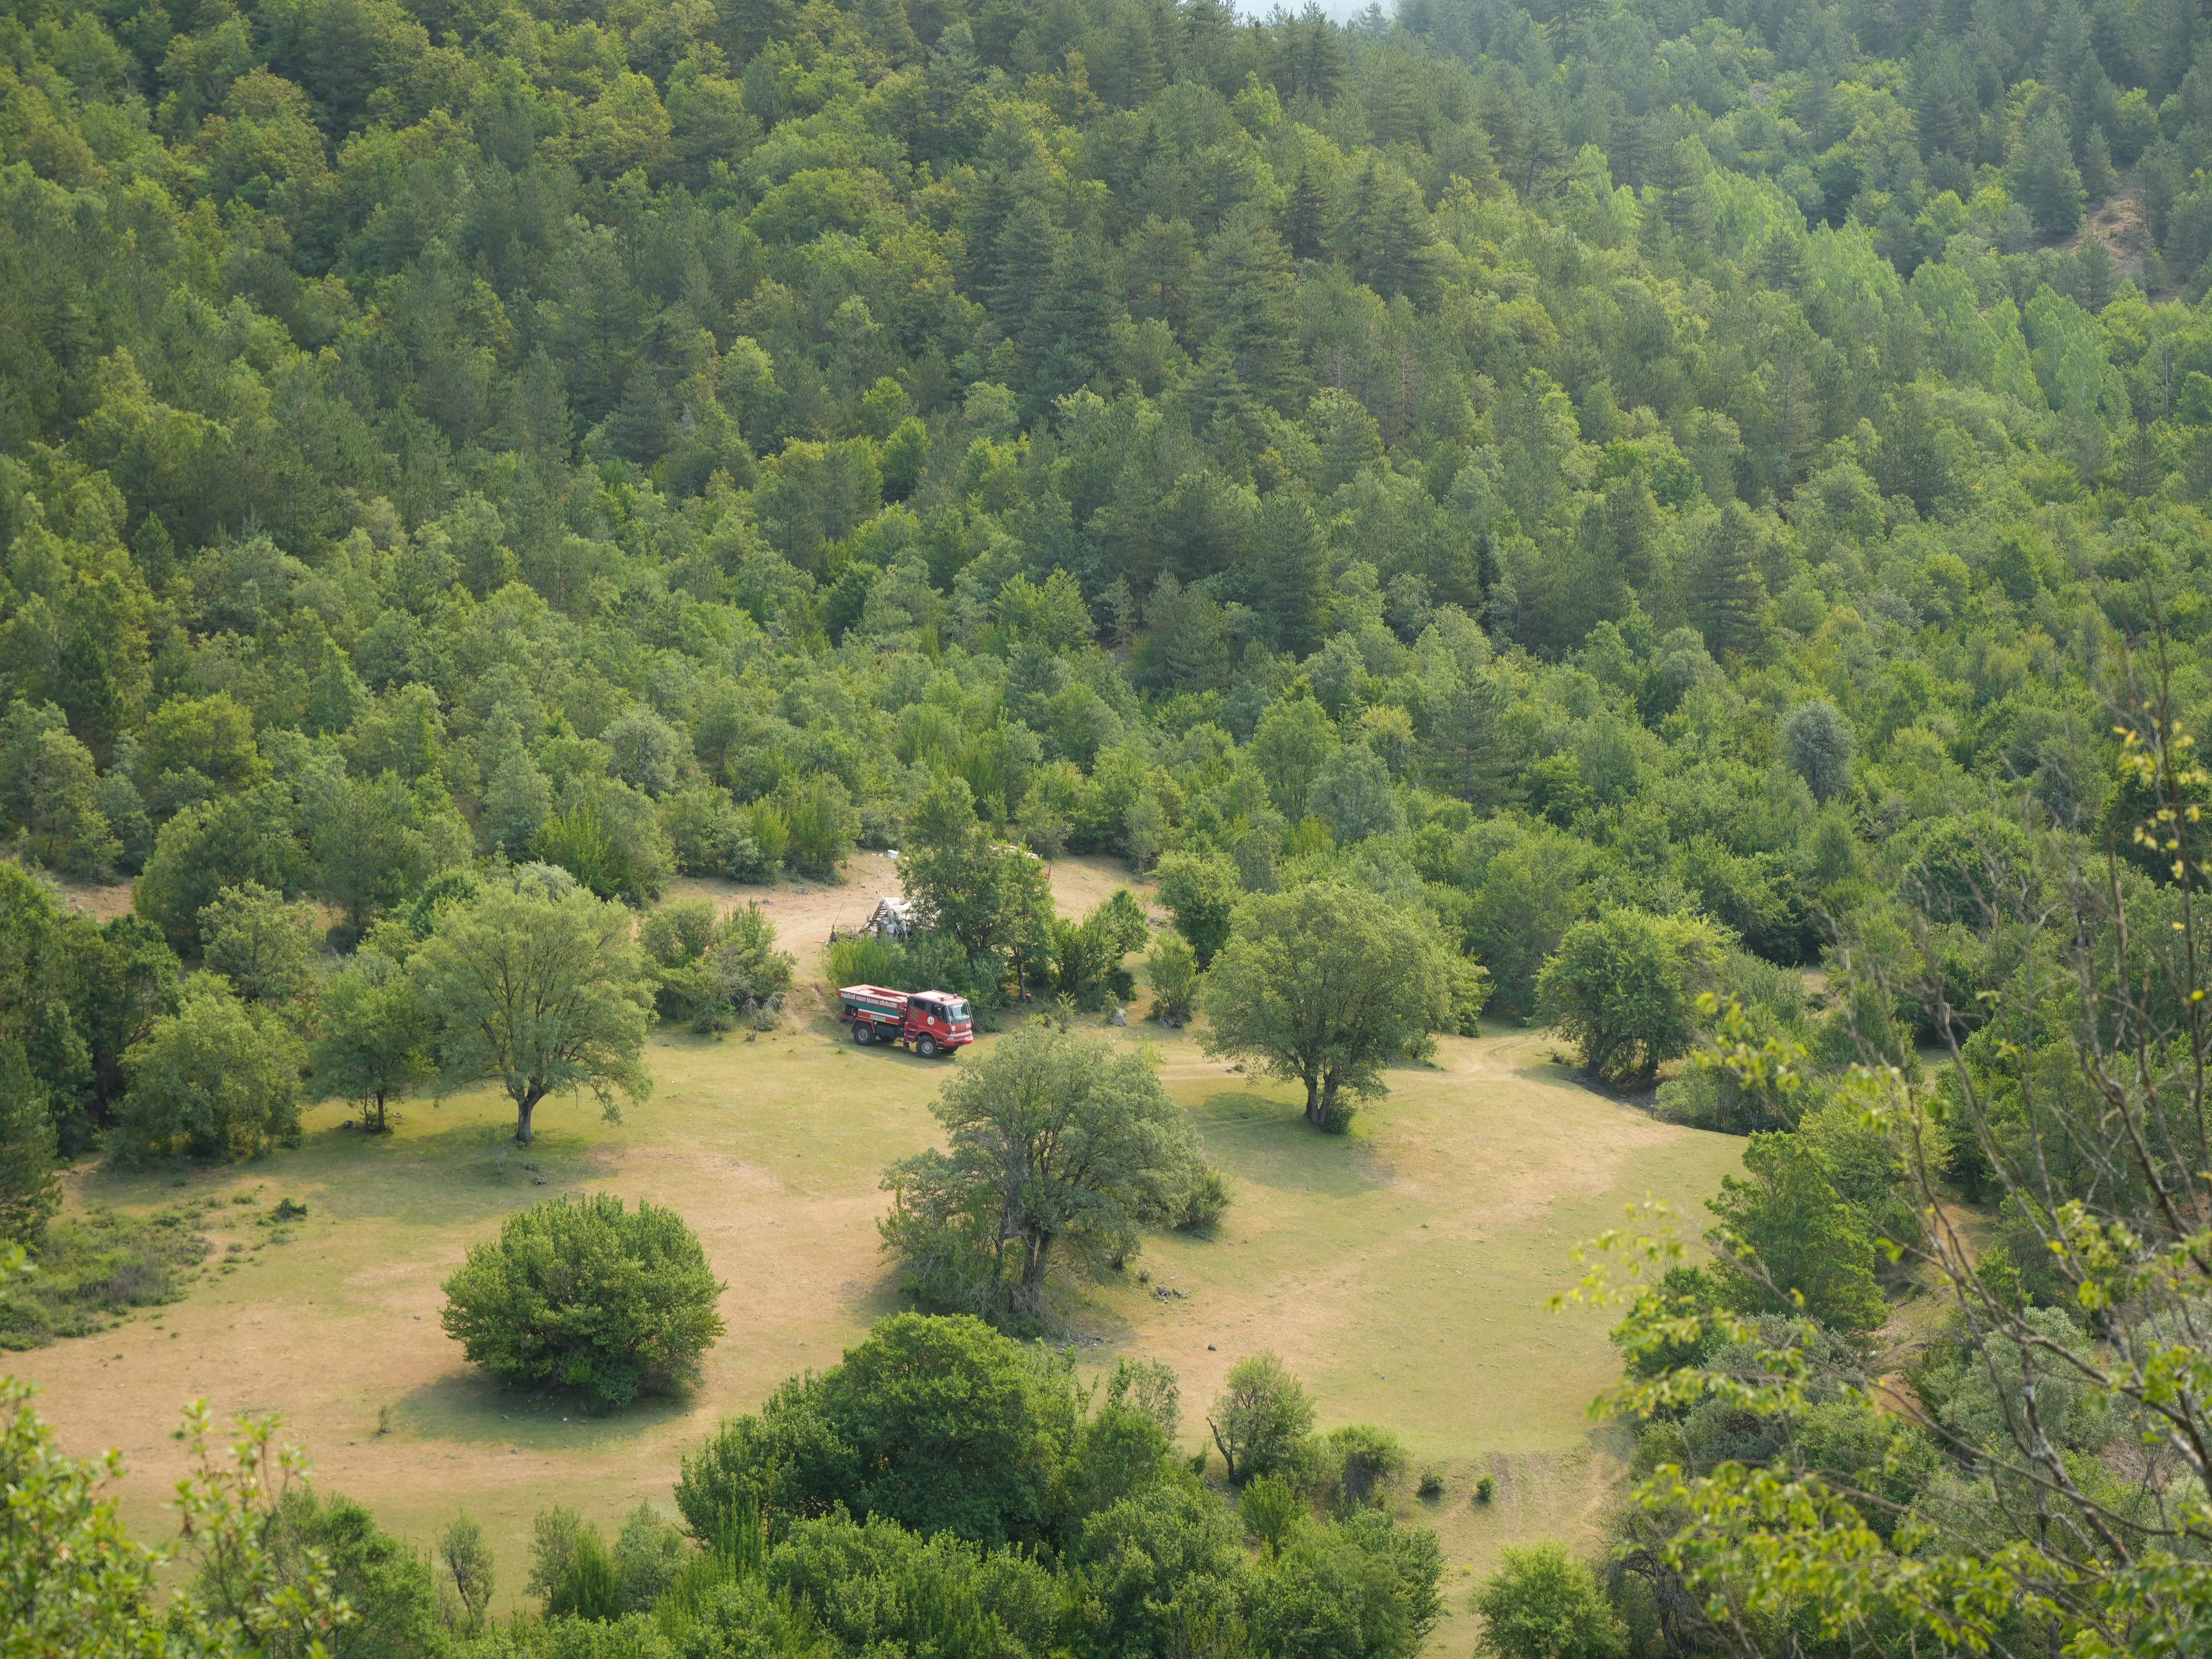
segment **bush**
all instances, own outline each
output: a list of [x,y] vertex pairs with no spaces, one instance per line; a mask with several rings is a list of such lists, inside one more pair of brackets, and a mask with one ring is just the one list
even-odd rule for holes
[[1318,1495],[1334,1510],[1343,1512],[1376,1506],[1382,1502],[1384,1490],[1403,1474],[1407,1460],[1402,1444],[1389,1431],[1365,1425],[1351,1425],[1333,1431],[1321,1441],[1316,1453]]
[[1502,1566],[1474,1599],[1484,1623],[1477,1651],[1500,1659],[1613,1659],[1628,1648],[1626,1626],[1605,1600],[1591,1571],[1553,1541],[1522,1548],[1507,1547]]
[[730,1030],[740,1018],[772,1024],[792,982],[794,959],[776,948],[775,927],[757,904],[744,904],[718,920],[712,901],[697,900],[663,905],[648,919],[641,933],[641,945],[654,968],[657,1007],[665,1021],[686,1021],[699,1033]]
[[[436,1581],[428,1560],[380,1527],[368,1509],[343,1495],[322,1496],[304,1486],[293,1486],[278,1501],[262,1535],[276,1578],[287,1588],[303,1586],[317,1571],[328,1570],[333,1588],[353,1609],[352,1620],[332,1633],[325,1650],[334,1658],[441,1659],[447,1650],[437,1613]],[[203,1566],[197,1588],[216,1606],[235,1605],[237,1563],[228,1557],[212,1557]],[[314,1650],[305,1632],[270,1631],[260,1648],[264,1659],[307,1659]]]
[[687,787],[667,798],[659,808],[678,872],[690,875],[751,878],[761,869],[761,850],[748,816],[734,805],[727,793],[714,785],[702,783]]
[[1206,967],[1230,936],[1233,911],[1242,894],[1236,866],[1219,855],[1204,856],[1177,852],[1162,858],[1157,873],[1160,902],[1172,915],[1177,933],[1190,943],[1200,969]]
[[547,1202],[507,1218],[497,1243],[479,1244],[444,1287],[448,1299],[441,1321],[472,1361],[509,1382],[555,1384],[584,1390],[597,1410],[625,1403],[643,1393],[678,1393],[696,1380],[701,1356],[723,1332],[715,1302],[723,1287],[714,1279],[695,1234],[673,1212],[641,1200],[633,1212],[611,1194]]
[[1225,1180],[1218,1170],[1204,1164],[1193,1173],[1175,1224],[1178,1231],[1203,1231],[1211,1227],[1231,1201]]
[[830,976],[834,987],[868,983],[902,990],[907,956],[898,942],[863,935],[836,939],[829,948],[828,961]]
[[1187,1023],[1196,1002],[1200,983],[1200,972],[1194,949],[1181,933],[1164,933],[1153,945],[1146,958],[1146,976],[1154,994],[1152,1017],[1166,1026],[1179,1027]]
[[1308,1506],[1295,1487],[1279,1474],[1269,1474],[1248,1482],[1239,1498],[1238,1510],[1246,1528],[1270,1554],[1275,1553],[1299,1522],[1310,1519]]
[[838,867],[853,852],[860,830],[860,816],[842,783],[833,775],[819,775],[801,784],[792,785],[781,804],[788,828],[787,860],[796,869],[823,879],[834,877]]
[[1078,1428],[1076,1397],[1067,1372],[1039,1351],[1006,1337],[974,1318],[902,1315],[886,1319],[827,1371],[789,1381],[755,1414],[732,1419],[683,1468],[675,1496],[678,1508],[695,1538],[714,1538],[731,1516],[823,1515],[841,1504],[853,1515],[873,1514],[921,1533],[946,1531],[986,1546],[1047,1541],[1051,1533],[1060,1468]]

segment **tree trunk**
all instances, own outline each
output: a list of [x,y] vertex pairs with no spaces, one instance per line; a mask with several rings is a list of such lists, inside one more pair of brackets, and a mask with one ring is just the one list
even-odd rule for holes
[[386,1132],[386,1097],[383,1090],[379,1090],[375,1096],[375,1112],[373,1133],[380,1134]]
[[1025,1232],[1023,1237],[1024,1252],[1018,1295],[1022,1313],[1029,1316],[1039,1314],[1044,1306],[1045,1283],[1048,1267],[1048,1254],[1051,1235],[1035,1237]]
[[515,1139],[520,1145],[528,1146],[532,1140],[532,1115],[540,1096],[534,1092],[517,1097],[518,1116]]
[[1306,1091],[1305,1121],[1318,1127],[1326,1121],[1320,1087],[1319,1073],[1309,1073],[1304,1079]]
[[1234,1457],[1218,1427],[1208,1418],[1208,1428],[1212,1431],[1216,1445],[1220,1450],[1226,1466],[1228,1480],[1233,1486],[1237,1481],[1237,1473]]

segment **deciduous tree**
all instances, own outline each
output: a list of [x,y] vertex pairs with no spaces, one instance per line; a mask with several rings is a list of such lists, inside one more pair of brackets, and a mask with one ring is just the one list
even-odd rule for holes
[[177,1013],[159,1018],[125,1060],[131,1085],[122,1104],[119,1150],[127,1160],[180,1154],[204,1159],[234,1160],[255,1154],[299,1133],[298,1085],[305,1048],[286,1022],[267,1008],[241,1002],[220,976],[208,975],[187,982]]
[[1425,916],[1338,883],[1316,882],[1277,895],[1255,896],[1239,912],[1230,939],[1208,971],[1204,1001],[1210,1025],[1200,1039],[1207,1053],[1253,1058],[1273,1075],[1297,1079],[1306,1087],[1305,1120],[1315,1126],[1341,1132],[1352,1113],[1346,1096],[1370,1097],[1384,1091],[1381,1073],[1388,1058],[1412,1051],[1451,1018],[1450,954]]
[[1695,1036],[1695,1000],[1720,959],[1720,940],[1710,925],[1696,919],[1659,916],[1627,908],[1613,908],[1569,929],[1537,981],[1538,1001],[1543,1017],[1582,1048],[1584,1066],[1611,1082],[1627,1084],[1648,1083],[1662,1063],[1687,1051]]
[[935,1301],[1004,1323],[1033,1322],[1045,1313],[1051,1270],[1064,1259],[1094,1267],[1135,1255],[1145,1227],[1174,1225],[1188,1217],[1206,1173],[1188,1119],[1168,1099],[1148,1057],[1035,1024],[1005,1039],[988,1055],[954,1073],[933,1109],[947,1137],[947,1150],[926,1152],[893,1164],[884,1178],[894,1206],[881,1224],[886,1243],[906,1260],[918,1285]]
[[356,1102],[370,1133],[386,1131],[388,1106],[435,1074],[435,1025],[423,1002],[421,983],[384,952],[369,946],[324,982],[318,996],[316,1034],[309,1051],[316,1084],[324,1092]]
[[473,904],[449,912],[409,963],[427,1009],[438,1025],[442,1060],[456,1076],[483,1075],[496,1079],[516,1105],[516,1140],[529,1144],[535,1109],[545,1097],[589,1090],[611,1119],[618,1115],[617,1095],[641,1101],[652,1084],[641,1060],[653,998],[625,909],[580,890],[554,896],[520,882],[490,884]]

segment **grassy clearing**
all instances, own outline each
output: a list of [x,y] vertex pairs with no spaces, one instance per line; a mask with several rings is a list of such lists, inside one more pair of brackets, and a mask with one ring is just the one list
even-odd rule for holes
[[[157,1524],[178,1457],[167,1434],[185,1401],[205,1395],[222,1412],[276,1408],[313,1454],[319,1482],[368,1502],[394,1530],[423,1543],[459,1508],[479,1516],[498,1550],[503,1603],[520,1588],[532,1513],[566,1502],[608,1523],[643,1498],[665,1502],[680,1457],[725,1413],[752,1407],[786,1375],[827,1362],[900,1299],[875,1232],[883,1164],[927,1143],[944,1064],[854,1048],[823,1015],[802,1009],[799,1026],[755,1041],[657,1037],[651,1051],[657,1094],[615,1125],[583,1102],[549,1104],[528,1153],[509,1149],[510,1109],[485,1091],[408,1108],[392,1136],[362,1137],[337,1105],[310,1111],[303,1146],[231,1171],[184,1176],[85,1172],[72,1181],[72,1202],[147,1214],[185,1199],[227,1200],[202,1212],[216,1261],[182,1303],[131,1314],[118,1329],[13,1358],[72,1449],[121,1445],[132,1471],[124,1492],[137,1520]],[[1525,1032],[1443,1041],[1436,1066],[1393,1073],[1393,1094],[1340,1139],[1305,1130],[1287,1088],[1251,1082],[1201,1055],[1188,1035],[1130,1029],[1106,1036],[1156,1045],[1171,1093],[1190,1109],[1232,1186],[1233,1206],[1212,1237],[1156,1239],[1122,1282],[1093,1291],[1073,1322],[1086,1365],[1132,1352],[1164,1358],[1182,1374],[1188,1447],[1204,1437],[1203,1409],[1236,1357],[1260,1347],[1278,1351],[1316,1395],[1323,1425],[1366,1420],[1390,1427],[1447,1478],[1442,1498],[1406,1507],[1439,1528],[1460,1577],[1485,1570],[1504,1542],[1593,1528],[1620,1468],[1614,1432],[1586,1419],[1587,1402],[1617,1371],[1601,1314],[1547,1315],[1543,1300],[1574,1277],[1566,1250],[1648,1194],[1692,1206],[1735,1162],[1740,1142],[1663,1125],[1578,1087]],[[570,1401],[505,1393],[472,1374],[437,1322],[441,1279],[512,1210],[564,1191],[610,1190],[675,1206],[696,1228],[721,1279],[727,1332],[695,1398],[590,1419]],[[275,1230],[257,1220],[287,1196],[307,1204],[307,1218]],[[1480,1473],[1498,1481],[1492,1506],[1469,1502]],[[1463,1648],[1464,1611],[1437,1638]]]

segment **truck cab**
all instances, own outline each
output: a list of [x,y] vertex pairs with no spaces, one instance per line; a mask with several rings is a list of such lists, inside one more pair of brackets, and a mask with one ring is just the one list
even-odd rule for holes
[[906,993],[872,985],[843,987],[839,992],[839,1017],[850,1024],[855,1042],[861,1044],[907,1044],[921,1056],[930,1059],[974,1042],[972,1009],[964,999],[939,990]]
[[927,1057],[939,1049],[948,1050],[973,1042],[972,1010],[965,1000],[948,993],[932,991],[915,994],[909,1000],[906,1024],[908,1038],[917,1052]]

